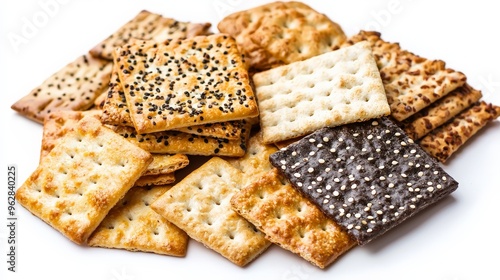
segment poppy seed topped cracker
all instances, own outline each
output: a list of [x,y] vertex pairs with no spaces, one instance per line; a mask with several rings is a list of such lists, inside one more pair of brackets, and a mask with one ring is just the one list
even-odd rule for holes
[[115,62],[119,70],[119,78],[122,84],[133,125],[139,133],[149,133],[202,124],[244,119],[258,115],[258,109],[250,83],[248,73],[234,39],[224,33],[210,36],[198,36],[192,39],[168,41],[164,44],[157,44],[153,42],[137,41],[117,49],[115,53]]
[[290,180],[291,184],[318,206],[328,216],[337,222],[360,244],[364,244],[379,236],[429,205],[433,204],[458,188],[458,183],[440,167],[440,165],[416,144],[397,126],[386,117],[385,118],[333,128],[323,128],[270,156],[271,163],[276,167]]
[[258,73],[253,76],[260,114],[260,123],[263,135],[263,142],[268,144],[279,142],[308,134],[320,128],[334,126],[376,118],[390,114],[390,110],[379,72],[368,43],[361,42],[352,46],[320,55],[306,60],[282,66],[263,72]]

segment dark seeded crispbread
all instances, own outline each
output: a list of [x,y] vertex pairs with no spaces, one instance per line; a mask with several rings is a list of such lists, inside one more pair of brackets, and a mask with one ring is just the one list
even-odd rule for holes
[[456,189],[459,184],[439,166],[440,165],[416,144],[398,127],[387,118],[333,128],[324,128],[270,156],[271,163],[276,167],[291,181],[292,185],[308,197],[328,216],[333,219],[346,230],[360,244],[364,244],[379,236],[429,205],[433,204]]

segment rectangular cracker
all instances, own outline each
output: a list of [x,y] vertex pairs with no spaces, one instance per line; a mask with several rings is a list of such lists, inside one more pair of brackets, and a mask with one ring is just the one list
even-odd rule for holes
[[403,123],[403,127],[405,131],[413,140],[417,140],[423,137],[436,128],[440,126],[464,110],[480,100],[482,96],[481,92],[471,87],[471,86],[467,84],[456,89],[445,96],[406,120]]
[[469,108],[450,120],[448,123],[432,131],[423,138],[421,139],[420,144],[425,151],[435,158],[444,163],[448,160],[450,156],[463,146],[467,141],[488,123],[496,118],[500,117],[500,107],[480,100],[480,102]]
[[94,57],[98,57],[109,60],[113,59],[113,52],[115,48],[128,43],[131,38],[147,40],[153,40],[159,42],[164,42],[170,39],[180,39],[193,37],[199,35],[207,34],[208,30],[212,24],[208,23],[201,23],[181,22],[171,18],[166,18],[158,14],[143,10],[137,14],[134,18],[122,26],[107,38],[91,49],[90,52]]
[[189,160],[187,156],[183,154],[176,154],[172,155],[164,154],[153,154],[153,160],[146,170],[143,174],[143,176],[154,175],[166,174],[174,172],[185,167],[189,164]]
[[123,87],[132,122],[139,133],[149,133],[196,125],[244,119],[257,116],[258,112],[257,106],[250,83],[247,71],[234,39],[224,34],[218,34],[177,41],[169,41],[164,46],[152,42],[136,41],[115,50],[115,64],[120,68],[119,77]]
[[45,117],[50,113],[59,110],[67,110],[80,111],[88,109],[93,105],[94,101],[106,88],[109,82],[112,66],[111,62],[95,58],[86,54],[79,57],[74,61],[68,64],[52,75],[41,84],[11,106],[12,109],[18,112],[22,115],[42,124]]
[[217,26],[220,32],[229,34],[234,37],[245,55],[245,59],[249,62],[251,68],[262,71],[277,66],[303,60],[339,48],[347,38],[339,25],[332,21],[325,15],[300,2],[289,1],[291,2],[275,2],[256,7],[251,9],[237,12],[225,17]]
[[217,156],[221,156],[240,157],[244,155],[247,148],[247,143],[250,132],[250,126],[248,123],[242,131],[241,139],[236,140],[232,140],[209,137],[201,136],[174,131],[167,131],[144,134],[138,134],[133,127],[113,126],[109,126],[112,130],[121,135],[134,144],[152,153],[169,154],[184,154],[188,155]]
[[384,116],[390,113],[383,85],[374,59],[369,44],[364,41],[351,46],[324,54],[305,60],[258,73],[253,76],[260,114],[260,123],[263,134],[263,143],[275,143],[305,135],[323,127],[335,126]]
[[279,175],[278,170],[274,169],[256,178],[253,183],[249,185],[233,196],[230,202],[233,209],[263,232],[268,240],[300,256],[320,268],[326,267],[356,244],[344,230],[327,217],[313,204],[301,195],[298,191],[294,189],[286,179]]
[[232,262],[240,266],[244,266],[261,254],[271,243],[251,224],[231,209],[230,200],[233,195],[239,191],[242,186],[241,172],[220,158],[214,157],[186,177],[151,205],[152,209],[183,230],[192,238],[220,254]]
[[148,175],[144,175],[139,178],[135,183],[134,186],[141,187],[146,187],[162,185],[166,185],[174,183],[176,179],[174,173],[167,173],[169,174]]
[[381,39],[381,34],[377,32],[373,32],[361,31],[360,33],[350,38],[346,44],[349,45],[362,41],[366,41],[370,43],[375,58],[377,63],[391,109],[391,113],[392,117],[399,121],[402,121],[459,87],[465,84],[466,80],[466,76],[462,73],[446,67],[445,62],[438,60],[431,60],[421,57],[403,49],[396,43],[390,43]]
[[135,251],[151,252],[159,254],[182,257],[186,255],[188,240],[187,234],[151,209],[150,205],[158,198],[170,189],[169,185],[149,188],[141,188],[133,187],[117,204],[108,214],[96,230],[93,232],[88,241],[88,245],[94,247],[114,248]]
[[99,120],[92,117],[85,117],[80,121],[75,129],[64,136],[51,151],[41,162],[37,168],[16,192],[16,199],[24,207],[77,244],[83,244],[104,218],[112,207],[122,198],[151,162],[153,158],[149,153],[126,141],[121,137],[102,125]]
[[351,124],[338,127],[321,129],[270,156],[271,162],[291,183],[295,187],[345,230],[360,246],[380,236],[430,205],[436,203],[458,188],[458,183],[444,171],[438,162],[431,157],[388,118],[383,118],[372,121]]

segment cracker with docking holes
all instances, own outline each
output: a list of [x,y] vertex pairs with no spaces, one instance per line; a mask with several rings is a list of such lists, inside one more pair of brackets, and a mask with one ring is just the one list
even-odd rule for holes
[[299,190],[314,203],[328,216],[341,226],[360,244],[365,244],[419,212],[424,208],[439,201],[458,188],[458,183],[442,169],[439,163],[431,157],[387,117],[376,120],[346,125],[339,127],[321,129],[270,156],[271,163],[282,172],[295,188]]
[[176,179],[174,173],[168,173],[166,174],[148,175],[144,175],[139,178],[135,183],[134,186],[141,187],[147,187],[163,185],[168,185],[174,183]]
[[265,234],[267,239],[285,249],[297,254],[306,260],[323,269],[330,264],[356,244],[343,229],[325,215],[312,203],[305,198],[291,186],[289,182],[279,174],[278,170],[274,169],[253,180],[255,181],[243,189],[232,197],[231,202],[232,208]]
[[500,117],[500,106],[487,103],[485,101],[481,101],[467,109],[452,119],[446,124],[432,131],[420,140],[420,144],[426,152],[440,161],[440,162],[445,163],[453,153],[454,153],[461,147],[474,135],[491,121],[499,117]]
[[44,119],[49,113],[61,110],[83,111],[88,109],[93,106],[95,100],[106,88],[110,80],[110,76],[112,68],[111,62],[92,57],[87,54],[79,57],[74,61],[68,64],[52,75],[39,86],[34,89],[27,95],[20,99],[10,107],[18,113],[39,123],[43,123]]
[[159,186],[150,188],[141,188],[135,187],[130,190],[123,199],[119,201],[89,238],[88,245],[95,247],[114,248],[135,251],[151,252],[159,254],[183,257],[186,255],[188,240],[187,234],[151,209],[150,205],[158,198],[171,188],[167,186]]
[[160,45],[153,42],[137,41],[119,48],[115,52],[115,62],[120,69],[119,76],[122,85],[132,121],[138,133],[149,133],[196,125],[244,119],[257,116],[258,110],[247,71],[234,39],[224,34],[217,34],[208,36],[200,36],[190,39],[175,41],[170,41],[165,44]]
[[257,230],[254,226],[231,209],[230,200],[233,195],[239,191],[243,183],[241,172],[220,158],[214,157],[176,184],[166,193],[154,202],[151,206],[156,212],[183,230],[192,238],[220,254],[232,262],[240,266],[244,266],[266,250],[271,243],[265,239],[264,234]]
[[[116,67],[114,67],[111,78],[110,87],[103,105],[103,113],[101,118],[103,123],[121,126],[129,126],[133,127],[133,123],[130,116],[130,111],[128,107],[123,89],[121,85]],[[191,126],[174,129],[177,131],[204,136],[219,138],[230,139],[234,140],[241,138],[241,132],[247,122],[244,119],[239,121],[232,121]]]
[[466,76],[462,73],[446,67],[445,62],[438,60],[430,60],[416,55],[400,48],[399,44],[387,42],[381,39],[380,33],[362,31],[358,34],[348,39],[347,46],[362,41],[366,41],[370,43],[373,53],[378,65],[387,96],[388,101],[391,107],[391,114],[397,121],[402,121],[459,87],[465,84],[466,80]]
[[305,135],[323,127],[336,126],[388,115],[390,110],[379,72],[368,43],[361,42],[354,45],[324,54],[305,60],[258,73],[253,76],[260,114],[260,123],[263,134],[263,143],[275,143]]
[[456,89],[445,96],[406,120],[402,122],[404,131],[414,140],[417,140],[423,137],[436,128],[442,125],[461,112],[474,104],[480,100],[482,96],[481,92],[471,87],[471,86],[467,84]]
[[112,207],[123,197],[152,161],[152,157],[149,153],[126,141],[120,136],[102,125],[96,118],[90,116],[82,119],[74,130],[66,134],[42,160],[37,168],[16,192],[16,199],[24,207],[77,244],[83,244],[104,218]]
[[224,18],[218,25],[220,32],[229,34],[234,37],[242,50],[245,54],[245,58],[253,69],[262,71],[277,66],[303,60],[338,48],[347,39],[341,27],[326,16],[316,11],[303,3],[290,1],[292,2],[275,2],[232,14]]
[[90,54],[96,57],[100,57],[105,59],[112,60],[113,56],[112,54],[115,48],[123,45],[129,42],[133,38],[147,40],[153,40],[157,42],[164,42],[170,39],[177,39],[190,38],[199,35],[207,34],[211,24],[209,23],[200,23],[182,22],[143,10],[132,19],[121,27],[107,38],[98,44],[90,50]]
[[244,155],[247,148],[247,143],[251,128],[247,123],[245,127],[242,131],[241,138],[237,140],[232,140],[202,136],[174,131],[167,131],[144,134],[138,134],[133,127],[115,126],[107,126],[111,129],[136,145],[152,153],[180,154],[210,156],[219,156],[240,157]]

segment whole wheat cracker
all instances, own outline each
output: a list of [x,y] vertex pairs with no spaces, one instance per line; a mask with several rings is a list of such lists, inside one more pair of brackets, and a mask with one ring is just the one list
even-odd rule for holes
[[246,69],[234,39],[224,34],[218,34],[207,36],[199,36],[191,39],[170,41],[165,44],[158,44],[154,42],[136,41],[115,50],[115,64],[120,68],[119,77],[123,87],[131,118],[135,128],[140,133],[148,133],[167,130],[196,125],[244,119],[258,115],[258,110]]
[[480,101],[453,118],[447,123],[432,131],[420,140],[419,144],[425,151],[444,164],[450,157],[450,156],[463,146],[468,140],[491,121],[499,117],[500,117],[500,106],[493,105],[484,101]]
[[110,209],[122,198],[151,162],[153,158],[149,153],[126,141],[121,137],[102,125],[96,118],[90,116],[82,119],[74,130],[65,135],[42,161],[36,169],[16,192],[16,199],[22,206],[73,241],[78,244],[83,244],[107,214]]
[[297,62],[258,73],[253,76],[260,114],[260,126],[263,131],[263,143],[274,143],[305,135],[323,127],[336,126],[388,115],[390,111],[381,79],[369,45],[365,42],[361,42],[354,45],[314,57],[303,61]]
[[291,1],[289,2],[275,2],[231,14],[218,23],[218,28],[220,32],[229,34],[233,36],[244,53],[246,59],[249,63],[251,68],[262,71],[277,66],[303,60],[339,48],[346,39],[344,32],[338,24],[330,20],[326,15],[322,14],[303,3]]
[[90,50],[90,54],[96,57],[111,60],[113,59],[112,53],[115,48],[128,43],[130,39],[135,38],[135,39],[152,40],[159,42],[164,42],[170,39],[178,39],[194,37],[194,36],[207,34],[208,30],[212,24],[208,23],[199,23],[183,22],[170,18],[166,18],[158,14],[143,10],[137,14],[134,18],[122,26],[107,38],[98,44]]
[[482,96],[481,92],[471,87],[471,86],[467,84],[456,89],[411,117],[405,120],[402,124],[405,131],[413,140],[417,140],[423,137],[434,129],[445,123],[452,118],[467,108],[479,101]]
[[334,222],[325,216],[319,209],[292,187],[286,179],[280,176],[276,169],[272,170],[254,179],[253,183],[244,188],[233,196],[230,201],[233,209],[253,224],[265,234],[267,239],[285,249],[297,254],[306,260],[319,267],[324,268],[357,244],[349,235]]
[[255,227],[231,209],[230,199],[242,186],[241,172],[220,158],[214,157],[188,175],[152,204],[152,209],[183,230],[192,238],[220,254],[232,262],[240,266],[244,266],[261,254],[270,244]]
[[144,175],[139,178],[135,183],[134,186],[141,187],[147,187],[163,185],[168,185],[174,183],[176,179],[174,174],[173,172],[171,173],[164,174],[150,175]]
[[118,202],[108,214],[96,230],[93,232],[88,241],[88,245],[95,247],[114,248],[123,249],[131,251],[138,251],[151,252],[159,254],[183,257],[186,255],[188,240],[187,234],[151,209],[150,204],[170,189],[170,186],[158,186],[150,188],[139,188],[135,187],[128,191],[125,197]]
[[80,111],[88,109],[93,106],[95,100],[106,88],[109,82],[112,66],[111,62],[93,57],[86,54],[78,57],[75,61],[68,64],[49,77],[39,86],[34,89],[27,95],[23,97],[14,103],[11,108],[26,117],[42,124],[44,119],[49,113],[60,110],[67,110]]
[[446,67],[445,62],[440,60],[431,60],[424,58],[402,49],[399,44],[387,42],[381,39],[381,34],[377,32],[362,31],[353,36],[346,42],[345,46],[349,46],[361,41],[365,41],[369,42],[372,48],[373,54],[377,63],[391,109],[391,115],[398,121],[402,121],[426,107],[455,89],[465,84],[466,80],[466,76],[462,73]]

